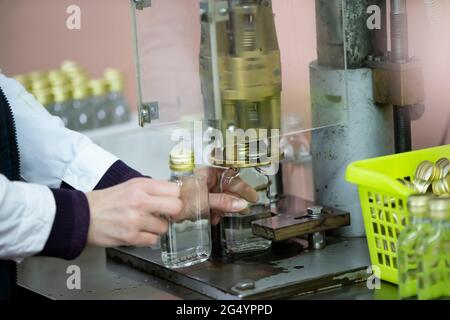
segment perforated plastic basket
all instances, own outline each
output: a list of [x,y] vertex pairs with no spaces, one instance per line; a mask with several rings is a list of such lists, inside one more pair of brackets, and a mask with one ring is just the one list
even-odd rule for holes
[[436,161],[443,157],[450,157],[450,145],[439,147],[406,153],[355,162],[347,167],[347,181],[358,185],[360,199],[372,265],[380,267],[381,279],[398,285],[397,252],[397,240],[401,231],[409,222],[409,213],[407,207],[407,199],[413,192],[396,180],[400,178],[412,179],[418,165],[425,160]]

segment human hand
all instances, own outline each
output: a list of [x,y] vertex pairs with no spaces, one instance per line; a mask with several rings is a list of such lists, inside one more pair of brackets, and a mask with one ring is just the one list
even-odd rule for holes
[[157,243],[159,236],[167,232],[168,226],[168,219],[163,216],[176,219],[181,213],[183,206],[180,196],[180,187],[176,184],[164,181],[160,181],[143,178],[137,178],[108,189],[87,193],[90,210],[90,225],[88,233],[88,244],[105,247],[120,246],[151,246]]
[[198,169],[195,171],[196,175],[202,176],[206,178],[209,191],[209,202],[211,210],[211,221],[213,225],[218,225],[224,213],[239,213],[246,214],[249,212],[248,207],[248,203],[256,203],[258,200],[258,195],[255,189],[253,188],[238,177],[232,180],[231,183],[224,186],[225,188],[221,194],[220,191],[220,178],[225,169],[207,167]]

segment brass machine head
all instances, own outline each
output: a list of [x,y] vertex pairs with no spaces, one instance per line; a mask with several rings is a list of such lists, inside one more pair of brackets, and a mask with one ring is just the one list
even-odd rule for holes
[[[271,0],[232,0],[224,3],[210,0],[203,0],[203,6],[208,17],[202,20],[201,75],[204,96],[205,112],[211,123],[215,123],[215,128],[221,131],[225,140],[224,148],[211,156],[212,164],[225,167],[242,168],[271,165],[271,157],[278,156],[278,152],[264,152],[271,149],[272,140],[279,138],[281,106],[280,97],[282,88],[281,81],[281,62]],[[246,133],[252,129],[256,134],[250,138],[228,141],[230,134],[240,131]],[[214,3],[218,12],[210,10]],[[253,145],[258,146],[255,151]]]

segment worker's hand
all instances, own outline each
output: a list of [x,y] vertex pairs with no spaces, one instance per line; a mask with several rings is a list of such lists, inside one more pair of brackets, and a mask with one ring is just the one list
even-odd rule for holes
[[120,246],[151,246],[157,243],[159,236],[167,232],[168,226],[168,220],[160,215],[175,218],[181,214],[183,205],[180,199],[180,187],[176,184],[170,182],[139,178],[108,189],[87,193],[90,210],[90,225],[88,233],[88,244],[105,247]]
[[203,176],[207,179],[208,190],[210,191],[209,200],[211,211],[211,221],[213,225],[217,225],[222,217],[224,213],[237,213],[248,214],[248,203],[256,203],[258,200],[258,195],[255,189],[243,181],[238,177],[232,180],[230,184],[225,186],[224,193],[220,193],[220,177],[224,170],[222,169],[209,167],[207,168],[201,168],[196,170],[196,175]]

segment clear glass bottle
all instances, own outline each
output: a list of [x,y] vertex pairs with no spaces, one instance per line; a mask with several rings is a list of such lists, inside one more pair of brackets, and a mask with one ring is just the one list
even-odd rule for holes
[[[220,224],[222,244],[223,249],[226,254],[234,254],[260,251],[270,249],[272,241],[254,235],[252,231],[252,221],[270,217],[271,215],[269,207],[270,201],[266,195],[268,179],[253,169],[239,170],[239,176],[246,182],[256,189],[259,194],[259,199],[257,203],[253,204],[249,204],[248,213],[244,214],[228,213],[224,215]],[[237,176],[237,171],[229,170],[223,174],[230,176],[221,179],[223,184],[226,179],[228,184],[232,184],[233,176]],[[227,186],[222,186],[223,190],[226,191]]]
[[107,69],[105,72],[105,79],[107,83],[108,87],[108,92],[107,97],[109,104],[110,112],[112,116],[112,124],[119,124],[129,122],[130,118],[130,110],[129,105],[125,98],[123,94],[124,83],[122,74],[120,71],[113,69]]
[[71,120],[72,106],[72,94],[70,86],[61,86],[59,87],[52,87],[52,91],[54,98],[54,104],[49,107],[50,113],[56,116],[60,117],[66,127],[72,129],[74,124]]
[[79,131],[84,131],[94,129],[96,126],[96,117],[95,110],[92,105],[90,97],[90,89],[86,83],[83,83],[73,87],[73,100],[72,115],[73,129]]
[[161,237],[161,255],[163,263],[170,268],[181,268],[190,266],[201,263],[209,259],[211,252],[211,236],[210,215],[208,199],[209,195],[205,178],[196,176],[193,172],[195,164],[194,159],[194,153],[190,150],[181,148],[171,152],[170,157],[170,166],[172,173],[170,181],[178,183],[181,187],[181,199],[184,205],[181,221],[174,221],[169,218],[169,225],[168,232]]
[[97,79],[95,80],[91,80],[89,84],[92,91],[92,95],[91,100],[92,105],[95,110],[96,118],[95,122],[97,128],[108,126],[112,124],[112,114],[110,110],[107,95],[107,91],[106,82],[102,79]]
[[421,300],[437,299],[446,297],[450,297],[450,197],[438,198],[430,200],[430,210],[432,222],[432,231],[430,235],[423,240],[418,251],[419,258],[418,271],[418,298]]
[[408,201],[408,207],[410,214],[410,223],[402,232],[399,237],[397,246],[398,250],[399,289],[399,294],[400,298],[404,299],[413,297],[417,295],[417,280],[418,248],[420,242],[430,234],[431,228],[431,222],[429,210],[429,203],[430,197],[426,195],[416,195],[410,197]]

